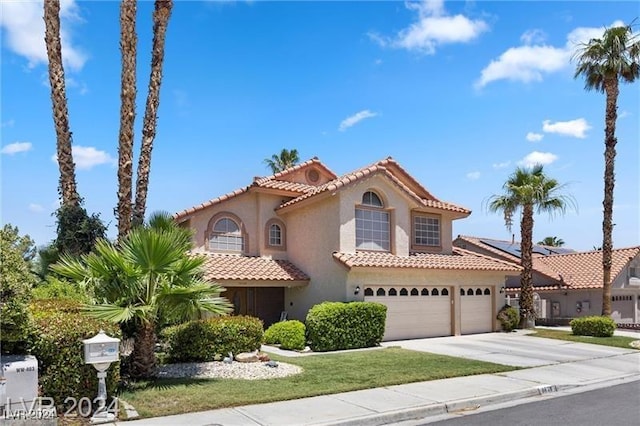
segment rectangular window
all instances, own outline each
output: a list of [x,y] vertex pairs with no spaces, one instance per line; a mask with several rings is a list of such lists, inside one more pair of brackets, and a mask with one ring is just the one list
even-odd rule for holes
[[422,216],[416,215],[414,218],[414,244],[422,246],[440,246],[440,220],[438,217],[428,216]]
[[280,226],[276,225],[277,224],[272,224],[269,229],[269,245],[274,246],[281,246],[282,244],[282,239],[281,230]]
[[209,246],[210,250],[214,250],[236,252],[243,252],[243,240],[242,236],[230,234],[223,234],[221,235],[212,235],[211,237]]
[[390,216],[389,212],[380,210],[360,209],[355,209],[356,223],[356,248],[365,250],[386,251],[390,251]]

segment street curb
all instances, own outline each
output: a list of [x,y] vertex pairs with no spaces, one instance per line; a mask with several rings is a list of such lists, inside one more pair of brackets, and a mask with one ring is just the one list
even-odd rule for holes
[[558,388],[554,385],[543,385],[531,388],[516,391],[493,394],[447,402],[426,405],[362,416],[356,418],[315,424],[318,426],[379,426],[406,421],[415,420],[423,418],[455,412],[474,410],[486,405],[491,405],[519,399],[542,395],[548,393],[557,392]]

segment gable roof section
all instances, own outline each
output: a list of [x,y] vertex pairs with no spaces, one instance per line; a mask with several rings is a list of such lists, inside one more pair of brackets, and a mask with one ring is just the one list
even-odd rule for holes
[[228,254],[202,253],[206,259],[204,264],[205,278],[210,281],[231,280],[262,281],[261,280],[290,282],[299,281],[309,281],[309,277],[291,262],[284,260],[278,260],[262,257],[253,257]]
[[341,176],[295,198],[279,206],[276,210],[281,210],[286,209],[324,193],[336,191],[344,187],[357,183],[366,178],[379,174],[385,176],[397,187],[421,206],[427,207],[459,213],[465,216],[469,215],[471,211],[463,207],[454,204],[441,201],[434,197],[390,157],[386,159],[372,164]]
[[[538,258],[539,262],[558,272],[561,281],[571,288],[579,289],[586,288],[602,288],[603,284],[602,251],[590,251],[584,252],[543,256]],[[631,260],[640,254],[640,246],[618,249],[612,250],[611,282],[615,280]]]
[[314,165],[326,174],[330,179],[334,179],[338,176],[321,162],[317,157],[313,157],[313,158],[302,163],[293,166],[280,172],[274,174],[269,176],[259,178],[255,180],[255,183],[259,185],[263,184],[264,182],[276,180],[281,181],[288,181],[288,177],[297,172],[312,165]]
[[333,253],[334,258],[348,268],[372,267],[377,268],[399,268],[445,270],[505,271],[518,272],[522,269],[518,265],[466,250],[454,248],[452,254],[413,253],[408,256],[399,256],[384,252]]

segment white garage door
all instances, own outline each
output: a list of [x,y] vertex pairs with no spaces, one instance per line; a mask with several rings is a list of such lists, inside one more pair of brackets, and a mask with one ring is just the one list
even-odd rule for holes
[[469,334],[489,332],[493,331],[492,289],[486,287],[466,287],[460,289],[461,303],[461,334]]
[[616,322],[625,323],[634,323],[634,314],[633,316],[634,306],[633,295],[615,295],[611,297],[612,303],[611,312],[611,316]]
[[365,287],[365,301],[379,302],[387,306],[387,314],[384,341],[451,335],[451,302],[450,289],[443,287],[376,287]]

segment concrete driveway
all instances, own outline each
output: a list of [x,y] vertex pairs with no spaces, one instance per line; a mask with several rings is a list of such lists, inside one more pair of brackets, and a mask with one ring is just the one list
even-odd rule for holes
[[399,346],[406,349],[421,351],[521,367],[531,367],[611,357],[623,354],[638,352],[632,349],[625,349],[534,337],[527,336],[522,330],[511,333],[490,333],[471,335],[383,342],[382,346]]

